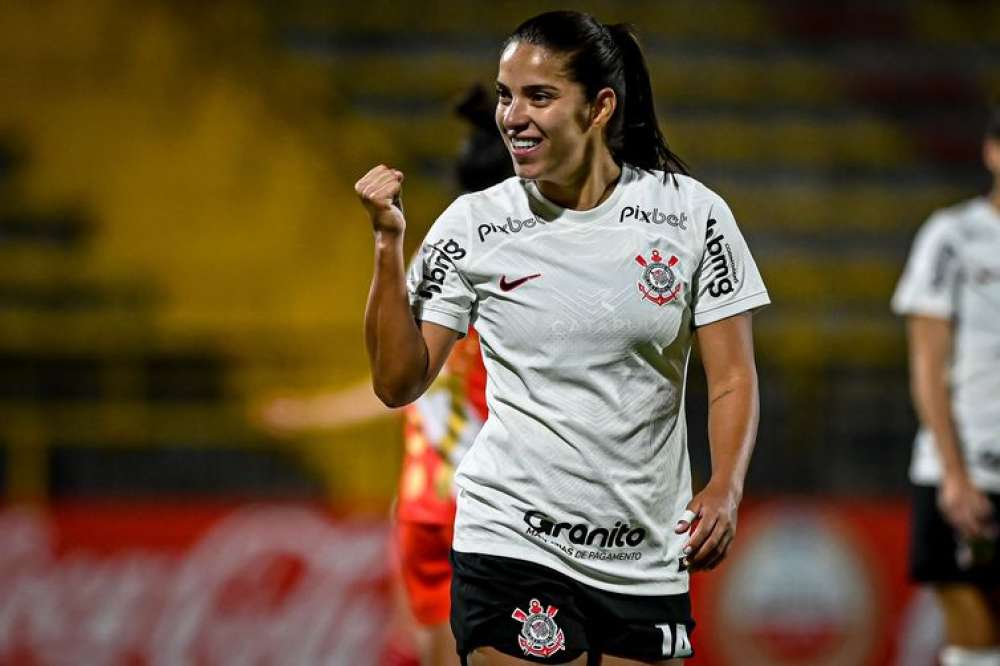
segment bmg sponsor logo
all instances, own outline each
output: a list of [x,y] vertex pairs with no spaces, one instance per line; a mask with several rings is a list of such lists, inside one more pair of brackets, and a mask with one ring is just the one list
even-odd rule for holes
[[665,223],[672,227],[688,230],[686,224],[688,219],[686,213],[682,212],[679,216],[673,213],[669,214],[662,213],[657,207],[649,211],[643,210],[638,206],[628,206],[621,209],[619,222],[622,223],[627,219],[632,219],[649,224],[661,225]]
[[725,236],[715,228],[717,220],[709,218],[706,236],[706,247],[708,266],[711,277],[708,288],[710,294],[715,297],[732,293],[738,280],[735,276],[735,260],[730,245],[725,242]]
[[957,257],[957,251],[950,245],[944,245],[940,249],[935,260],[932,282],[932,289],[939,290],[945,286],[951,264]]
[[486,238],[492,234],[502,233],[505,234],[515,234],[525,229],[530,229],[538,225],[547,224],[544,220],[534,217],[529,217],[522,220],[508,216],[505,224],[498,224],[488,223],[480,224],[477,229],[480,242],[485,242]]
[[435,243],[425,246],[424,252],[427,256],[424,261],[422,281],[418,288],[419,296],[426,299],[432,298],[434,294],[440,294],[447,272],[454,267],[454,262],[460,260],[466,256],[467,252],[454,239],[440,240]]

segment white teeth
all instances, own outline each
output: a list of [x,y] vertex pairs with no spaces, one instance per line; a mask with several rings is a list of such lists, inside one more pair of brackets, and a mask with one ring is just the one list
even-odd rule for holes
[[540,143],[540,139],[525,139],[511,138],[512,146],[516,149],[529,149],[535,146]]

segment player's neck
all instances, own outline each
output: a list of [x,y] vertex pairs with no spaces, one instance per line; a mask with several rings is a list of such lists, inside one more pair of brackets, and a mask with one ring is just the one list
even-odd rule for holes
[[588,162],[581,173],[572,175],[566,182],[538,181],[538,188],[545,197],[564,208],[575,210],[589,210],[599,205],[609,197],[621,175],[621,168],[614,160],[607,148],[603,148],[593,160]]
[[988,197],[989,201],[997,212],[1000,212],[1000,177],[994,183],[994,185]]

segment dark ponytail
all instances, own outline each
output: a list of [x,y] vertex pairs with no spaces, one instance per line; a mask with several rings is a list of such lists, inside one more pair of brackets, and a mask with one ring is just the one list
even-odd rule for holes
[[626,24],[604,25],[588,14],[572,11],[554,11],[541,14],[522,23],[508,39],[505,45],[515,42],[529,43],[566,56],[567,77],[583,86],[588,99],[593,100],[602,88],[611,88],[617,96],[617,108],[605,131],[606,142],[615,160],[646,170],[662,170],[665,176],[672,173],[688,174],[686,165],[670,150],[658,125],[649,75],[644,56],[633,29]]
[[634,30],[627,24],[615,24],[607,27],[621,55],[624,73],[623,118],[619,151],[615,156],[617,160],[648,170],[656,169],[669,173],[688,173],[686,166],[681,159],[670,150],[658,124],[650,78],[644,55]]

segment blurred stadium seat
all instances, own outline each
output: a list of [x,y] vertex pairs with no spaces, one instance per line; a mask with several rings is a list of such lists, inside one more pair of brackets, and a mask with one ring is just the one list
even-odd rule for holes
[[[146,450],[150,470],[173,468],[178,490],[208,491],[213,483],[185,483],[184,468],[216,467],[218,489],[241,487],[240,477],[255,479],[261,493],[321,494],[376,505],[387,503],[395,479],[384,463],[399,456],[394,424],[384,423],[279,443],[248,421],[247,406],[276,389],[321,390],[359,380],[366,370],[359,329],[369,273],[369,239],[349,187],[375,161],[391,162],[406,171],[411,247],[454,193],[450,164],[462,141],[463,126],[448,113],[451,100],[471,81],[491,82],[500,40],[517,20],[556,5],[522,2],[475,6],[439,0],[410,5],[379,0],[358,8],[341,2],[223,3],[201,9],[105,2],[95,9],[65,0],[39,6],[4,6],[0,31],[7,104],[0,112],[0,371],[0,436],[16,465],[7,465],[8,488],[95,493],[116,478],[149,478],[140,468]],[[763,434],[779,439],[761,447],[750,482],[769,491],[814,489],[803,478],[779,474],[782,450],[833,447],[858,464],[873,464],[864,433],[878,432],[893,476],[830,491],[899,492],[912,421],[900,416],[888,431],[876,412],[855,408],[873,400],[866,387],[890,381],[879,401],[908,416],[901,328],[885,306],[915,226],[935,207],[972,194],[981,182],[976,153],[980,108],[998,85],[1000,22],[991,3],[895,3],[887,5],[727,1],[716,3],[582,3],[607,21],[633,21],[646,43],[664,130],[694,173],[728,198],[758,257],[775,300],[757,326],[766,405]],[[824,428],[816,397],[852,405],[837,428]],[[105,478],[83,462],[106,445]],[[690,416],[694,442],[705,436],[696,407]]]

